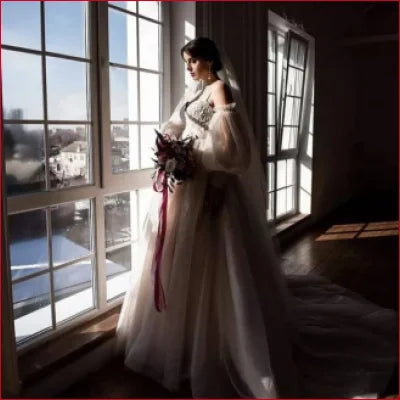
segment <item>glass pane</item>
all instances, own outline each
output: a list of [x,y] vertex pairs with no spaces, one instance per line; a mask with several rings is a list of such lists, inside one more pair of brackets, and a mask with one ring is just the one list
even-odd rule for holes
[[293,195],[294,193],[292,185],[291,187],[287,188],[286,206],[286,208],[287,212],[292,211],[294,207],[294,199]]
[[137,72],[135,71],[114,67],[110,67],[110,87],[111,109],[111,120],[116,121],[134,121],[138,119],[137,104]]
[[275,93],[275,87],[276,83],[275,78],[275,63],[271,62],[269,62],[268,65],[268,92],[271,93]]
[[109,1],[108,3],[115,6],[120,7],[132,12],[136,12],[136,7],[137,1],[133,1],[129,0],[130,1]]
[[270,155],[274,155],[275,153],[275,146],[276,132],[275,127],[268,127],[268,137],[267,154]]
[[132,250],[134,246],[129,245],[112,251],[106,251],[106,264],[107,286],[107,301],[125,292],[128,287],[130,271],[132,267]]
[[275,188],[275,165],[272,161],[271,163],[268,163],[268,191],[273,191]]
[[286,213],[286,189],[282,189],[282,190],[277,191],[277,209],[276,211],[277,217],[281,216]]
[[151,160],[152,156],[154,159],[154,150],[151,148],[155,148],[155,142],[156,138],[155,129],[157,129],[160,127],[157,125],[141,125],[141,161],[140,166],[142,169],[146,168],[150,168],[154,167],[154,162]]
[[40,28],[40,2],[32,1],[1,1],[1,30],[2,44],[24,47],[39,50],[41,49]]
[[305,43],[301,42],[300,41],[295,39],[291,39],[290,46],[289,66],[290,65],[304,69],[305,55],[306,46]]
[[268,220],[272,220],[274,217],[274,204],[275,194],[273,193],[269,193],[268,196],[268,205],[267,218]]
[[90,134],[88,125],[52,125],[48,127],[50,151],[49,160],[50,178],[51,188],[59,188],[82,185],[90,183],[90,169],[91,164],[90,151]]
[[49,260],[48,257],[48,249],[46,223],[46,213],[44,209],[34,211],[10,215],[8,218],[9,240],[9,249],[11,269],[11,276],[13,281],[20,278],[48,269]]
[[299,123],[300,103],[300,99],[290,97],[286,97],[286,104],[284,121],[284,125],[298,125]]
[[[277,53],[277,80],[278,84],[277,87],[278,104],[280,104],[281,100],[282,87],[283,88],[285,88],[285,81],[282,80],[285,79],[285,75],[283,68],[284,68],[285,48],[286,40],[284,35],[278,34],[277,37],[277,48],[278,46]],[[279,116],[281,113],[279,109],[279,111]]]
[[287,94],[289,95],[302,97],[303,78],[303,72],[299,70],[289,67],[288,73],[288,77]]
[[136,192],[127,192],[109,196],[105,196],[104,201],[105,225],[106,237],[106,244],[105,242],[106,248],[126,242],[137,240],[138,235],[137,224],[137,197]]
[[159,121],[159,100],[160,96],[159,79],[159,75],[145,72],[140,72],[140,87],[141,121],[153,121],[151,122]]
[[90,121],[90,110],[88,107],[88,100],[87,96],[89,83],[87,79],[89,65],[85,62],[81,62],[51,57],[46,57],[47,79],[48,113],[49,120],[67,120]]
[[276,58],[276,46],[275,39],[276,35],[274,31],[268,30],[268,59],[274,61]]
[[87,259],[75,264],[54,271],[54,288],[55,300],[56,322],[58,323],[84,311],[94,307],[93,294],[93,277],[92,263],[91,259]]
[[45,167],[44,144],[44,130],[42,125],[12,124],[4,125],[3,137],[6,177],[7,195],[17,194],[43,190],[45,189]]
[[111,129],[112,145],[112,169],[113,173],[120,173],[128,170],[139,169],[139,150],[138,125],[127,125],[112,125]]
[[45,22],[46,44],[46,50],[52,52],[60,53],[80,57],[90,57],[90,51],[88,39],[88,1],[73,1],[71,2],[65,1],[44,2],[45,8]]
[[91,211],[90,200],[83,200],[52,207],[51,212],[52,240],[52,249],[53,265],[56,266],[74,259],[90,255],[91,249]]
[[159,2],[155,1],[140,1],[138,2],[139,10],[139,14],[153,19],[159,20]]
[[277,163],[277,169],[278,167],[277,176],[277,187],[278,189],[286,186],[286,160],[279,160]]
[[49,274],[47,273],[39,276],[19,283],[13,284],[12,289],[14,316],[15,335],[18,342],[44,330],[52,327],[50,300],[50,287]]
[[110,62],[133,66],[137,66],[137,39],[136,41],[137,33],[136,27],[137,21],[137,17],[109,8],[109,58]]
[[[140,19],[139,22],[139,34],[140,56],[140,67],[155,70],[159,70],[159,25],[155,23],[150,22],[146,20]],[[139,9],[141,4],[142,2],[139,3]],[[144,3],[148,3],[147,1]]]
[[307,136],[307,156],[311,158],[313,157],[313,135],[309,134]]
[[144,224],[148,209],[150,206],[153,199],[153,196],[155,193],[152,187],[147,188],[141,189],[137,191],[138,198],[139,212],[139,235]]
[[286,184],[287,186],[292,185],[294,185],[295,179],[296,170],[295,161],[294,159],[288,159],[287,162],[287,177]]
[[276,115],[275,106],[275,95],[268,95],[268,125],[275,125],[276,123],[276,118],[275,120]]
[[311,195],[312,181],[312,174],[310,169],[303,164],[301,164],[300,167],[300,185],[301,189],[305,190],[307,193]]
[[2,80],[3,114],[5,119],[16,119],[20,120],[24,119],[39,120],[43,120],[43,92],[41,56],[40,56],[1,49],[2,61]]
[[283,127],[282,143],[281,150],[293,149],[297,147],[297,136],[298,128],[296,127]]

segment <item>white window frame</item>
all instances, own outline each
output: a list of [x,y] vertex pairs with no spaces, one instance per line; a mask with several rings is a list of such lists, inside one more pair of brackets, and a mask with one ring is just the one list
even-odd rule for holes
[[[112,175],[111,164],[110,111],[109,100],[108,61],[108,2],[88,2],[91,64],[90,85],[92,136],[93,145],[92,150],[93,168],[92,183],[83,186],[11,196],[6,199],[7,215],[29,211],[44,209],[55,205],[93,198],[92,232],[95,245],[93,249],[95,261],[94,266],[93,287],[96,292],[95,308],[58,325],[55,329],[41,333],[22,343],[17,347],[14,339],[14,345],[19,355],[49,340],[57,337],[77,326],[100,315],[121,304],[123,300],[123,295],[107,302],[106,295],[105,250],[104,197],[118,193],[134,191],[151,185],[150,169],[128,171]],[[160,55],[160,64],[168,67],[165,69],[161,68],[161,76],[160,107],[163,111],[159,118],[165,119],[165,114],[171,108],[169,103],[169,52],[170,47],[169,36],[169,19],[170,6],[166,3],[160,1],[161,23],[165,29],[161,36],[160,47],[162,51]],[[11,282],[10,263],[7,259],[6,271],[9,283]],[[13,316],[12,300],[8,313]],[[43,19],[44,10],[41,4]],[[12,316],[10,323],[14,324]],[[43,35],[44,25],[41,26]],[[5,171],[3,162],[3,176]],[[6,237],[9,232],[5,231]]]
[[[312,157],[306,157],[306,151],[305,146],[307,143],[310,123],[311,99],[314,86],[315,52],[315,39],[295,25],[270,10],[268,12],[268,30],[272,29],[280,32],[288,37],[289,32],[307,42],[307,47],[305,67],[305,73],[303,79],[303,93],[299,119],[299,129],[296,149],[281,150],[283,128],[280,119],[281,115],[278,111],[280,107],[276,107],[275,116],[276,123],[275,138],[275,146],[273,155],[268,155],[267,150],[265,158],[266,163],[274,163],[274,177],[267,177],[269,182],[272,178],[273,186],[273,214],[269,222],[276,225],[299,214],[301,209],[299,201],[301,186],[300,167],[301,163],[306,163],[312,172]],[[279,160],[294,159],[296,171],[294,185],[294,209],[285,214],[281,215],[277,218],[277,181],[278,171],[277,164]],[[267,127],[269,127],[268,118],[267,112]],[[267,68],[268,70],[269,61],[267,61]],[[267,95],[267,105],[268,103],[268,93]],[[270,171],[267,166],[266,171]],[[275,96],[277,92],[275,88]]]

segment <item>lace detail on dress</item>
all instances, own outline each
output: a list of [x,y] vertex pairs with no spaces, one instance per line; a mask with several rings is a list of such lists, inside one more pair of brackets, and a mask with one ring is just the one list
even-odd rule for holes
[[202,100],[198,100],[190,104],[189,105],[186,110],[186,113],[189,119],[198,124],[204,128],[206,128],[214,113],[214,111],[210,104],[206,101]]

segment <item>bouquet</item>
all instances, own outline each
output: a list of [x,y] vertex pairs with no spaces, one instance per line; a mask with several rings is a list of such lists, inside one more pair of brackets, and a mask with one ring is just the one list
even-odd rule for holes
[[161,265],[162,253],[166,231],[168,200],[168,191],[173,192],[175,184],[181,184],[188,179],[193,177],[195,170],[195,160],[193,150],[193,146],[195,137],[190,137],[179,140],[172,138],[167,134],[162,134],[155,129],[157,136],[156,140],[155,159],[151,159],[155,162],[155,171],[152,176],[153,180],[153,189],[157,192],[162,192],[162,200],[159,211],[159,223],[155,249],[151,269],[154,287],[154,299],[156,310],[160,313],[166,306],[166,302],[164,292],[161,281]]
[[[181,184],[186,180],[193,177],[195,169],[195,160],[193,154],[194,137],[189,137],[179,140],[171,138],[171,136],[167,134],[162,134],[156,130],[155,131],[157,136],[156,141],[156,149],[152,148],[155,153],[156,159],[152,159],[155,163],[155,167],[156,169],[152,176],[156,186],[162,185],[166,185],[171,193],[173,191],[175,184]],[[161,190],[155,188],[156,192]]]

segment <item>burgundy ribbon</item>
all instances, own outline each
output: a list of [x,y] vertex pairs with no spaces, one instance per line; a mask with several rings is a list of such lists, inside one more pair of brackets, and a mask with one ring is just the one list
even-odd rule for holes
[[157,178],[153,185],[153,189],[157,192],[162,192],[162,200],[159,211],[159,223],[155,250],[151,269],[154,283],[154,298],[156,310],[159,312],[166,308],[166,301],[161,279],[161,265],[162,253],[166,230],[167,217],[168,195],[167,177],[164,171],[159,170],[157,174]]

